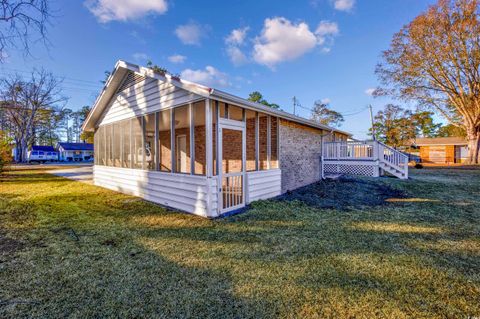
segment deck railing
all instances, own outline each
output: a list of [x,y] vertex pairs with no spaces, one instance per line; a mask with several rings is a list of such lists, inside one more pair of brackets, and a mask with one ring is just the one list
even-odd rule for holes
[[336,142],[328,142],[324,143],[323,152],[323,157],[326,159],[356,159],[358,160],[365,159],[369,160],[374,159],[375,154],[374,149],[375,143],[372,141],[367,141],[363,142],[359,141],[351,142],[341,141]]
[[323,160],[354,161],[377,161],[380,163],[384,163],[388,166],[399,171],[407,177],[408,177],[408,156],[397,150],[378,141],[338,141],[334,142],[325,142],[323,145]]

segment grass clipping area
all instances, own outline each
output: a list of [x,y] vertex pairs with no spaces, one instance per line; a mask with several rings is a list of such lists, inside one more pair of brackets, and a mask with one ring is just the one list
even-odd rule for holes
[[386,178],[353,180],[320,183],[286,195],[280,199],[256,202],[243,214],[219,220],[210,220],[170,211],[133,197],[47,174],[38,168],[4,172],[0,182],[0,317],[70,317],[257,318],[380,318],[439,317],[471,318],[480,316],[480,170],[430,169],[412,171],[412,179],[407,181]]

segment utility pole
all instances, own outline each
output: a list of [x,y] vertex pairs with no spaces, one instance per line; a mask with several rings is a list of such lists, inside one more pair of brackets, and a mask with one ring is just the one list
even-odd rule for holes
[[374,125],[373,113],[371,103],[369,106],[370,113],[371,123],[372,136],[374,141],[376,140],[376,136],[375,132]]
[[295,96],[293,98],[293,114],[296,115],[296,110],[297,100]]

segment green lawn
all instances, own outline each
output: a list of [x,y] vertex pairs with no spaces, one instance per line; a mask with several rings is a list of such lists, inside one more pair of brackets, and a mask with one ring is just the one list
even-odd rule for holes
[[41,169],[11,170],[0,179],[0,317],[71,317],[260,318],[337,318],[480,317],[480,169],[435,169],[411,170],[411,180],[405,181],[390,178],[322,183],[287,195],[284,199],[257,202],[243,214],[219,220],[210,220],[170,211],[127,195],[45,174]]

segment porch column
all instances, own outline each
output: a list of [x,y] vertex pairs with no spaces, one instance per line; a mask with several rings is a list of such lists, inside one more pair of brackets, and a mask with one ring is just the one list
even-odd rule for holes
[[212,120],[211,99],[205,99],[205,113],[206,119],[205,117],[206,133],[205,135],[206,137],[205,141],[206,145],[206,177],[213,177],[213,148],[212,144],[213,140],[212,129],[213,131]]

